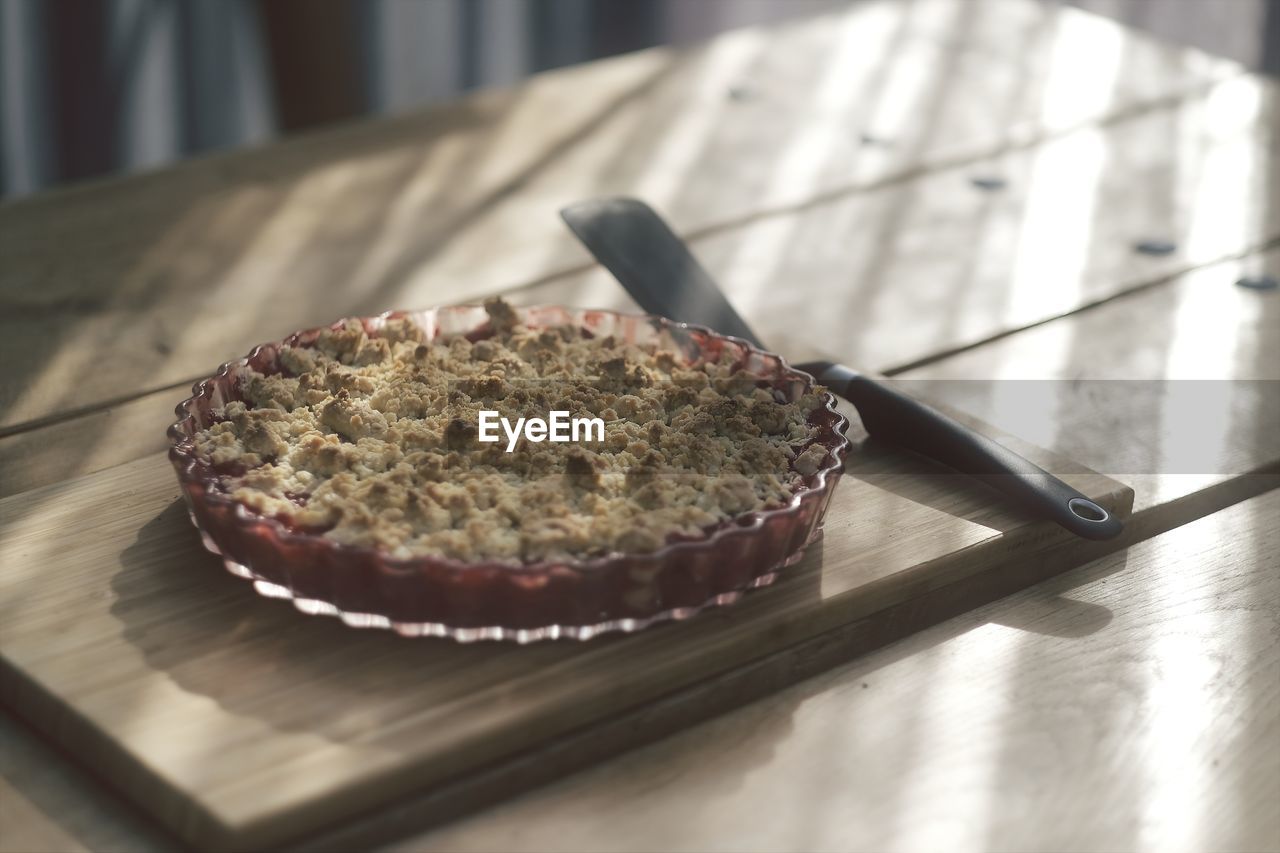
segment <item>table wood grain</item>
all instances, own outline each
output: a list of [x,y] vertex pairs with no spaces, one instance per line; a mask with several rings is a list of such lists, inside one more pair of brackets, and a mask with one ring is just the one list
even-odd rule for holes
[[[1246,76],[1219,84],[1200,96],[1122,120],[1085,127],[975,165],[933,169],[912,179],[835,197],[823,197],[779,215],[749,219],[731,228],[693,233],[692,248],[766,343],[799,359],[827,358],[890,374],[1102,302],[1153,287],[1193,269],[1263,251],[1280,239],[1280,132],[1280,84]],[[595,268],[521,289],[515,295],[523,303],[560,303],[624,307],[630,304],[604,269]],[[970,182],[975,175],[996,175],[1009,183],[998,191],[980,192]],[[1150,239],[1169,242],[1168,254],[1139,253],[1134,247]]]

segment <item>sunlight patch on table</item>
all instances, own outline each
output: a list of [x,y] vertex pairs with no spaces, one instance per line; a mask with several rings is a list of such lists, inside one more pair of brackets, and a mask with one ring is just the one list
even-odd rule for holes
[[[1015,661],[1028,636],[1023,631],[989,623],[966,634],[966,654],[947,646],[929,652],[938,659],[927,689],[918,698],[921,727],[915,732],[913,753],[896,782],[901,809],[892,836],[902,850],[979,849],[984,846],[986,827],[1003,804],[994,800],[999,789],[997,774],[1004,746],[1003,723],[1015,712],[1010,679],[1017,671]],[[932,821],[923,821],[911,804],[936,803]],[[967,738],[956,738],[957,727],[971,733]],[[974,657],[982,659],[983,669],[975,672]],[[981,646],[981,654],[975,655],[971,648]]]
[[677,198],[688,180],[689,175],[698,165],[707,140],[713,137],[726,109],[733,107],[725,95],[751,63],[761,55],[767,43],[765,33],[754,30],[746,30],[739,33],[732,33],[710,44],[697,64],[700,70],[689,93],[691,102],[698,104],[698,108],[682,110],[650,154],[645,172],[635,185],[634,194],[652,204],[668,205]]

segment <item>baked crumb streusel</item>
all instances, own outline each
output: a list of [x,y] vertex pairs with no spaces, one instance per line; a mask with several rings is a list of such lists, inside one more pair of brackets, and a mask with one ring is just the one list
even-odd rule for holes
[[[220,473],[220,487],[249,508],[339,542],[376,547],[393,557],[436,555],[464,560],[497,559],[524,561],[655,550],[673,534],[701,536],[708,527],[743,513],[784,505],[826,455],[807,416],[825,402],[821,388],[787,403],[767,383],[724,362],[689,365],[675,348],[585,337],[577,327],[526,328],[513,308],[499,299],[486,302],[493,336],[475,342],[459,335],[427,340],[410,320],[391,320],[377,337],[366,334],[358,321],[321,334],[313,347],[285,347],[280,350],[281,376],[249,372],[241,382],[245,402],[227,403],[215,424],[195,435],[196,453]],[[583,443],[519,442],[509,454],[505,443],[479,443],[477,426],[480,410],[495,410],[508,419],[546,416],[553,409],[605,420],[604,442]]]

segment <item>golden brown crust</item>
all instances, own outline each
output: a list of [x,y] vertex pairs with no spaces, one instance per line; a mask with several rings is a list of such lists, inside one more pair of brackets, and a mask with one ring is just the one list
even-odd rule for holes
[[[614,551],[645,552],[659,548],[671,534],[702,535],[708,527],[743,513],[783,505],[823,458],[807,416],[824,401],[819,389],[792,403],[780,402],[770,387],[728,364],[687,364],[674,349],[584,337],[575,327],[527,329],[510,305],[496,299],[486,303],[494,335],[474,343],[460,336],[424,341],[420,330],[408,320],[390,321],[379,337],[370,337],[357,322],[321,334],[313,348],[284,348],[279,356],[286,375],[248,374],[241,386],[246,401],[226,404],[219,422],[196,435],[197,454],[207,462],[224,467],[223,485],[235,499],[253,509],[345,543],[376,547],[395,557],[438,555],[464,560],[499,559],[519,561],[581,557]],[[605,420],[604,441],[557,443],[520,438],[510,454],[504,433],[497,443],[480,443],[477,429],[480,410],[493,410],[514,423],[518,417],[547,417],[552,409]]]

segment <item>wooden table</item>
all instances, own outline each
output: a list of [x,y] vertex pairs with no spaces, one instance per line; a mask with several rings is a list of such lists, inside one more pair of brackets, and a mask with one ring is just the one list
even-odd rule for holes
[[[964,847],[1062,850],[1143,847],[1280,849],[1280,648],[1276,485],[1280,485],[1280,416],[1271,386],[1280,371],[1280,293],[1235,287],[1242,275],[1280,272],[1278,88],[1228,63],[1144,39],[1098,17],[1030,2],[927,2],[861,4],[823,18],[728,34],[698,48],[650,51],[539,76],[517,89],[481,93],[449,106],[197,161],[150,175],[74,188],[0,206],[0,496],[13,496],[131,463],[164,448],[163,425],[181,386],[249,345],[337,316],[505,293],[518,302],[633,307],[558,224],[555,209],[577,198],[608,193],[638,194],[665,210],[766,341],[796,357],[828,356],[909,380],[986,421],[1134,486],[1130,546],[1016,595],[899,641],[731,713],[423,835],[409,806],[377,816],[385,840],[404,849],[831,849]],[[11,717],[0,718],[0,846],[6,849],[171,848],[173,838]],[[1134,436],[1157,440],[1181,421],[1167,381],[1216,380],[1230,401],[1211,466],[1179,467],[1172,447],[1134,457]],[[1039,421],[982,379],[1043,380]],[[1142,239],[1176,243],[1166,254],[1134,252]]]

